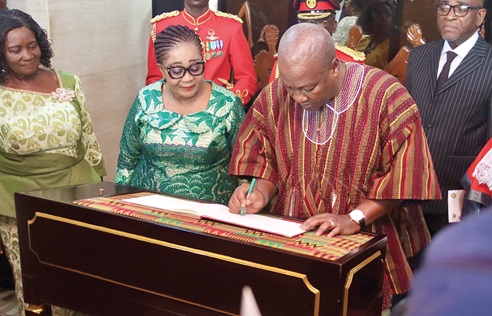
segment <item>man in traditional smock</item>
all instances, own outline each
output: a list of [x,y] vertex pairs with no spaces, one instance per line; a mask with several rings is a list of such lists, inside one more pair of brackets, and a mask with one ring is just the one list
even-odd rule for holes
[[317,236],[328,232],[327,239],[339,234],[354,234],[361,230],[385,234],[388,238],[383,308],[389,309],[391,294],[406,293],[413,273],[406,260],[431,240],[420,207],[408,200],[437,199],[441,197],[416,104],[402,85],[392,76],[378,69],[355,63],[343,63],[336,58],[334,45],[329,33],[316,24],[301,23],[291,27],[281,39],[279,47],[279,62],[280,78],[275,80],[262,91],[248,113],[240,129],[230,164],[230,174],[257,178],[256,184],[250,195],[246,197],[249,185],[243,184],[237,188],[229,203],[232,212],[239,212],[244,206],[247,213],[255,213],[269,206],[270,212],[306,220],[302,227],[306,230],[316,229]]
[[[231,14],[211,11],[208,7],[208,0],[193,1],[184,0],[185,10],[168,12],[155,17],[151,21],[150,39],[148,49],[148,69],[146,85],[162,79],[162,74],[158,66],[154,52],[155,35],[170,25],[183,25],[195,31],[200,37],[204,45],[204,58],[206,62],[205,73],[205,79],[213,80],[217,84],[230,90],[241,98],[243,105],[247,104],[256,92],[258,85],[252,57],[242,26],[242,20],[236,16]],[[231,69],[233,69],[234,83],[231,79]]]

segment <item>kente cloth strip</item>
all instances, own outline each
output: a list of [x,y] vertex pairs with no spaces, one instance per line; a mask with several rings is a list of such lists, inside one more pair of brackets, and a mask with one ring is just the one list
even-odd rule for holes
[[136,218],[150,222],[155,222],[170,226],[177,227],[188,230],[226,238],[287,251],[294,253],[306,255],[332,261],[339,259],[353,250],[358,248],[373,238],[372,235],[362,233],[346,236],[338,236],[331,238],[327,238],[325,233],[318,237],[312,232],[308,232],[302,235],[292,238],[283,237],[263,232],[222,223],[206,219],[199,219],[192,216],[154,208],[123,202],[122,200],[148,195],[155,193],[147,192],[141,192],[132,194],[102,197],[73,201],[74,204]]

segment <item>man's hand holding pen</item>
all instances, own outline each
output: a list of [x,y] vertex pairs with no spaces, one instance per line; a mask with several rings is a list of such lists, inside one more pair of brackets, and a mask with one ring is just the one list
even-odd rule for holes
[[[244,213],[252,214],[257,213],[263,209],[268,203],[271,198],[276,192],[277,190],[274,184],[268,180],[264,179],[256,179],[255,183],[245,183],[237,187],[231,198],[229,202],[229,208],[232,213],[240,213],[244,207]],[[248,193],[251,185],[253,187],[249,195]]]

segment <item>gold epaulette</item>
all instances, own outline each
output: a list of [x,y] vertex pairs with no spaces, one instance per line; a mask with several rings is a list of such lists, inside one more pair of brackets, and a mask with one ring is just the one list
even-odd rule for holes
[[229,18],[233,19],[241,23],[243,23],[243,20],[237,16],[233,14],[227,13],[220,11],[216,11],[215,13],[217,16]]
[[356,61],[364,61],[365,59],[365,54],[362,52],[356,51],[346,46],[341,45],[337,43],[336,42],[335,47],[336,49],[349,56],[355,60]]
[[180,11],[176,10],[175,11],[167,12],[161,13],[163,14],[158,15],[151,19],[150,23],[153,24],[161,20],[169,17],[173,17],[179,15]]
[[153,42],[155,42],[156,38],[156,22],[169,17],[173,17],[179,15],[180,11],[176,10],[175,11],[167,12],[161,14],[151,19],[151,23],[150,36]]

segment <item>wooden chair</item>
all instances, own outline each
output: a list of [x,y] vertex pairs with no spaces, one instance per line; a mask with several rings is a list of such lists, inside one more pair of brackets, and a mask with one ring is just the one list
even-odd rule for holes
[[237,15],[237,16],[245,21],[246,25],[247,33],[246,35],[250,49],[253,47],[253,38],[252,25],[251,10],[249,1],[244,1],[244,2],[239,11]]
[[[252,25],[251,10],[249,1],[244,1],[244,2],[239,11],[237,16],[243,20],[246,26],[245,34],[248,44],[250,50],[253,46],[253,38]],[[225,79],[221,78],[218,79],[223,85],[229,89],[233,87],[235,83],[234,74],[234,69],[231,69],[229,81]]]
[[[409,46],[403,46],[385,68],[384,70],[394,76],[403,84],[405,80],[407,69],[408,61],[410,50]],[[423,37],[421,26],[416,23],[414,23],[407,29],[406,38],[411,45],[415,47],[425,44],[425,40]]]
[[262,49],[254,58],[255,70],[258,77],[258,89],[260,90],[268,84],[274,63],[275,63],[276,47],[279,37],[279,29],[277,26],[270,24],[263,26],[260,37],[258,41],[261,42],[266,42],[268,47],[268,51]]
[[354,50],[356,50],[358,44],[363,35],[363,31],[361,27],[358,25],[353,25],[349,31],[349,38],[346,46]]

